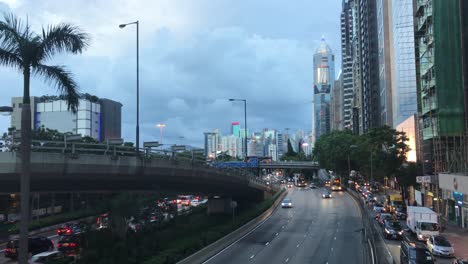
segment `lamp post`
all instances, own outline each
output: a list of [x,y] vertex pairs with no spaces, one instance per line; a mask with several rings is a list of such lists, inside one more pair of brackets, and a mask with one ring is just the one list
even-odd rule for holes
[[163,132],[164,127],[166,127],[166,124],[162,123],[159,123],[155,126],[158,127],[160,130],[160,144],[162,144]]
[[124,24],[120,24],[118,28],[124,28],[128,25],[130,25],[135,24],[136,26],[136,102],[137,106],[136,113],[136,155],[139,156],[139,22],[138,20],[136,21]]
[[247,153],[248,155],[247,148],[247,122],[246,105],[246,99],[229,99],[229,101],[240,101],[244,102],[244,123],[245,129],[244,134],[245,140],[244,144],[245,152],[245,157],[244,155],[246,162],[247,160]]

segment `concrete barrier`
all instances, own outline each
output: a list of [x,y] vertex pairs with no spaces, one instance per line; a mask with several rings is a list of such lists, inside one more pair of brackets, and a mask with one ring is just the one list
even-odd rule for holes
[[270,217],[284,197],[286,196],[288,190],[286,190],[277,197],[272,206],[259,216],[253,219],[241,227],[237,229],[225,236],[205,247],[195,253],[180,261],[176,264],[187,264],[202,263],[218,253],[238,240],[247,235],[252,231],[259,225],[265,221]]

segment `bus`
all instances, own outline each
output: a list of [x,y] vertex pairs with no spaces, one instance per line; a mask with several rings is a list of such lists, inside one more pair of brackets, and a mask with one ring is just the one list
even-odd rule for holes
[[298,176],[296,183],[296,186],[299,187],[306,187],[307,185],[306,181],[304,177],[305,176],[300,175],[302,176]]
[[342,191],[341,181],[340,178],[335,178],[334,177],[333,182],[331,186],[332,191]]

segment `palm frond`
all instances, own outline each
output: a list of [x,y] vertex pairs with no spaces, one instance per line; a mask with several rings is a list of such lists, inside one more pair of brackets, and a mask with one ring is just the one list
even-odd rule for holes
[[88,34],[82,32],[78,27],[68,24],[63,23],[58,25],[50,26],[46,29],[42,28],[42,43],[40,47],[39,53],[39,57],[44,60],[51,58],[54,54],[62,52],[70,52],[74,54],[80,53],[87,47],[89,42],[89,38]]
[[76,113],[79,103],[79,97],[80,97],[77,84],[73,79],[73,74],[63,66],[51,66],[39,64],[33,67],[33,73],[37,74],[44,77],[45,81],[54,84],[59,92],[67,99],[68,109],[75,113]]
[[3,49],[18,53],[19,55],[19,50],[22,42],[24,44],[24,38],[27,26],[26,24],[26,29],[21,20],[16,17],[16,16],[12,14],[4,13],[4,21],[0,21],[0,44]]
[[21,58],[16,54],[10,51],[0,48],[0,65],[9,66],[14,68],[21,69],[23,68],[23,64]]

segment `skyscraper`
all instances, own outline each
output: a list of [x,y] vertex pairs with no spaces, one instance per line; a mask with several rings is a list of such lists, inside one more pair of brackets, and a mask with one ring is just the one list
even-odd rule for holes
[[353,69],[353,50],[352,45],[354,33],[353,14],[354,0],[343,0],[342,4],[341,21],[341,40],[342,62],[341,66],[342,70],[342,90],[342,102],[340,103],[342,107],[342,118],[343,128],[352,129],[353,123],[353,115],[352,111],[354,94]]
[[343,81],[343,76],[344,75],[340,74],[337,80],[334,81],[334,85],[331,96],[331,130],[343,130],[344,126],[343,117],[343,100],[343,91],[342,87]]
[[333,88],[335,75],[334,68],[334,55],[331,49],[322,36],[320,46],[316,49],[313,60],[314,74],[314,99],[313,128],[315,139],[316,141],[321,135],[329,133],[331,128],[330,111],[330,96]]
[[212,159],[216,158],[219,150],[220,152],[221,139],[218,130],[216,130],[212,132],[206,132],[204,133],[205,137],[204,144],[205,156],[208,160],[208,158]]

